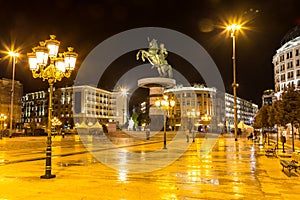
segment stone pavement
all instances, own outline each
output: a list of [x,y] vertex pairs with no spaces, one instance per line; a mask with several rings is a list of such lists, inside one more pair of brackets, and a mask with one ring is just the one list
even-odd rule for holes
[[[140,155],[140,160],[145,159],[145,155],[162,148],[162,132],[146,140],[142,136],[134,140],[126,138],[111,138],[117,149],[124,153],[111,156],[111,149],[105,146],[97,146],[102,136],[90,136],[82,137],[78,135],[67,136],[63,138],[56,136],[53,140],[52,172],[57,177],[53,179],[39,179],[44,174],[45,162],[45,137],[35,137],[3,138],[0,142],[0,199],[120,199],[124,200],[149,199],[261,199],[300,199],[300,175],[294,171],[289,178],[286,173],[281,171],[280,158],[274,157],[265,157],[264,148],[241,136],[236,143],[230,134],[221,136],[215,135],[217,137],[210,149],[208,144],[213,138],[201,136],[196,138],[194,143],[190,140],[190,144],[181,156],[171,163],[154,171],[133,173],[127,171],[134,163],[130,153],[134,152]],[[101,156],[109,155],[105,158],[109,161],[109,156],[119,163],[122,170],[110,167],[100,162],[96,154],[90,152],[91,148],[95,152],[105,152]],[[152,163],[141,164],[143,168],[150,168],[158,161],[154,158]],[[168,148],[165,152],[170,152],[171,138],[174,134],[168,132]],[[174,153],[168,154],[161,154],[166,156],[158,159],[162,161],[176,155]],[[134,136],[145,133],[134,133]],[[85,145],[80,142],[85,140]]]

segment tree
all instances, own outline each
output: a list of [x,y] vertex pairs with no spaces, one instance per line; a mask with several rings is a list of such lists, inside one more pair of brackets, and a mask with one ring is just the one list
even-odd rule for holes
[[138,118],[139,114],[136,112],[134,112],[131,117],[134,122],[135,127],[139,126],[138,125]]
[[277,125],[277,148],[278,150],[279,134],[278,127],[284,125],[285,125],[283,112],[282,109],[282,100],[278,100],[274,102],[273,103],[271,109],[271,113],[273,122]]
[[149,124],[151,120],[149,116],[149,113],[140,113],[137,118],[138,124],[140,126],[144,124]]
[[282,95],[282,102],[283,120],[284,122],[291,123],[292,133],[292,151],[294,151],[294,125],[299,123],[300,121],[300,95],[299,91],[296,91],[294,87],[289,87]]
[[270,127],[269,120],[270,106],[268,105],[263,105],[259,110],[256,115],[254,119],[254,128],[265,128]]
[[262,128],[262,114],[261,109],[259,109],[254,118],[253,128],[258,129]]
[[[263,129],[268,128],[269,128],[273,125],[270,122],[271,116],[270,118],[271,106],[267,105],[263,105],[259,110],[254,119],[254,123],[253,127],[257,129],[257,128],[262,129],[262,131],[264,135],[264,138],[266,141],[265,130]],[[269,139],[268,142],[269,144]]]

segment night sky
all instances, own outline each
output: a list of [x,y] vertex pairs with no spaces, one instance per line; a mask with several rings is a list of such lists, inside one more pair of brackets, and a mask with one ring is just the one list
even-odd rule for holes
[[[216,64],[223,78],[227,93],[232,93],[231,85],[232,81],[232,40],[228,35],[222,34],[223,30],[218,27],[233,16],[241,17],[249,22],[245,25],[249,28],[237,36],[237,82],[239,83],[238,96],[245,99],[250,100],[259,105],[261,104],[261,96],[263,91],[274,87],[272,57],[280,46],[280,42],[287,32],[300,23],[300,0],[209,0],[185,1],[166,0],[162,1],[140,0],[82,1],[61,0],[43,1],[28,1],[20,2],[0,0],[0,39],[1,43],[0,50],[4,51],[11,46],[18,50],[23,55],[18,61],[16,68],[16,79],[22,82],[24,86],[24,93],[46,89],[48,84],[40,79],[33,79],[27,61],[26,53],[31,52],[31,48],[37,46],[39,41],[48,39],[50,34],[55,34],[61,42],[61,51],[66,51],[66,46],[73,46],[79,55],[77,66],[79,66],[91,50],[104,40],[123,31],[140,27],[163,27],[178,31],[191,37],[204,47]],[[122,63],[121,73],[143,63],[135,60],[135,52],[130,52],[122,56],[112,63],[107,73],[118,71],[119,73],[112,77],[100,79],[99,86],[105,89],[111,89],[120,75],[120,63]],[[193,68],[188,62],[171,53],[167,58],[172,67],[182,72],[191,83],[200,82],[202,77],[194,73]],[[0,63],[0,78],[11,78],[11,64],[2,52]],[[76,74],[76,70],[70,79],[66,79],[56,84],[57,87],[72,85]]]

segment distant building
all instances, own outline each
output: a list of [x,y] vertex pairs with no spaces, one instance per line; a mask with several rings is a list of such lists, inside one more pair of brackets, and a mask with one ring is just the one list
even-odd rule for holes
[[[7,118],[7,122],[9,125],[10,114],[11,94],[12,84],[12,80],[10,79],[9,79],[4,78],[0,79],[0,113],[6,114]],[[23,93],[23,86],[20,82],[15,80],[14,83],[14,92],[13,111],[13,126],[17,123],[21,123],[21,115],[22,105],[21,101]]]
[[36,126],[45,126],[47,125],[48,117],[48,92],[44,91],[37,91],[39,92],[34,92],[25,94],[22,98],[22,123],[27,124],[32,123],[34,122]]
[[210,124],[211,119],[207,120],[202,120],[200,116],[215,116],[216,100],[216,89],[212,88],[208,88],[203,86],[185,87],[181,86],[177,86],[166,90],[163,93],[169,96],[169,99],[175,100],[175,105],[171,112],[173,117],[169,120],[171,125],[176,126],[182,125],[187,126],[190,120],[194,120],[194,124],[201,124],[206,125]]
[[[128,114],[128,104],[127,96],[122,95],[121,91],[112,92],[86,85],[81,86],[77,86],[55,89],[53,95],[53,115],[62,121],[65,126],[73,127],[76,124],[80,124],[84,123],[86,125],[93,124],[97,121],[103,124],[112,121],[117,122],[122,125],[126,123]],[[188,87],[178,86],[165,90],[164,94],[168,95],[170,99],[175,99],[175,105],[170,114],[169,124],[173,126],[178,126],[185,125],[192,119],[196,124],[205,126],[206,125],[218,124],[218,126],[229,127],[233,127],[233,96],[229,94],[225,93],[222,98],[219,98],[215,88],[209,88],[202,85],[196,85]],[[44,91],[40,91],[24,95],[22,99],[23,103],[22,118],[22,123],[27,123],[34,122],[42,126],[46,126],[48,118],[48,92]],[[253,118],[258,109],[258,106],[241,98],[237,98],[238,117],[238,121],[244,121],[245,124],[252,126]],[[148,107],[147,103],[142,103],[139,108],[141,113],[147,112]]]
[[[101,123],[106,123],[109,121],[114,121],[123,124],[127,121],[127,96],[122,96],[120,92],[112,92],[86,85],[81,86],[76,86],[54,89],[53,96],[53,111],[52,116],[60,119],[65,126],[72,127],[76,124],[80,124],[83,122],[87,125],[90,123],[95,123],[97,119]],[[23,104],[22,117],[22,122],[27,123],[34,122],[41,126],[47,126],[48,106],[49,102],[48,97],[48,92],[44,91],[39,91],[37,92],[29,93],[23,96],[22,100]]]
[[265,90],[262,96],[262,105],[272,105],[275,100],[276,102],[276,98],[274,90],[270,89],[269,90]]
[[[255,104],[251,102],[238,97],[237,98],[237,114],[238,124],[241,120],[242,121],[247,125],[253,125],[254,116],[255,116],[258,110],[258,105]],[[233,109],[234,101],[234,96],[230,94],[226,93],[225,96],[225,106],[226,118],[226,122],[230,128],[231,127],[234,125],[234,107]]]
[[[227,128],[233,127],[234,123],[234,108],[233,110],[234,99],[233,95],[227,93],[223,94],[218,94],[215,88],[209,88],[202,85],[194,85],[196,86],[189,87],[177,86],[177,87],[165,90],[164,94],[167,94],[171,98],[177,101],[173,110],[174,118],[170,119],[174,125],[187,123],[190,119],[194,120],[196,124],[200,125],[217,124],[217,126],[221,126]],[[238,122],[242,121],[248,125],[253,125],[253,119],[258,110],[258,105],[243,99],[237,97],[237,112]],[[224,95],[221,98],[217,95]]]
[[282,40],[281,43],[281,48],[277,49],[276,53],[273,57],[274,71],[275,93],[276,97],[279,98],[284,89],[290,86],[293,86],[299,89],[300,87],[300,26],[298,25],[288,32]]

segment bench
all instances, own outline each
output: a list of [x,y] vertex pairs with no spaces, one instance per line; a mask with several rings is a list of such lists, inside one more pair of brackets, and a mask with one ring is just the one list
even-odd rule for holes
[[280,163],[283,167],[282,171],[284,171],[284,168],[287,168],[289,172],[288,176],[292,175],[291,174],[291,170],[294,169],[296,173],[297,171],[298,166],[299,168],[298,162],[294,160],[290,161],[286,160],[280,160]]
[[269,148],[265,149],[265,153],[267,153],[264,155],[269,156],[277,156],[277,150],[276,152],[277,148],[277,146],[275,143],[275,146],[274,144],[272,148]]
[[294,152],[292,155],[292,160],[280,160],[280,164],[281,164],[283,168],[282,170],[284,173],[284,168],[287,168],[289,172],[288,176],[291,176],[291,170],[295,170],[296,173],[297,171],[297,169],[300,168],[299,162],[300,160],[300,156],[299,154]]

